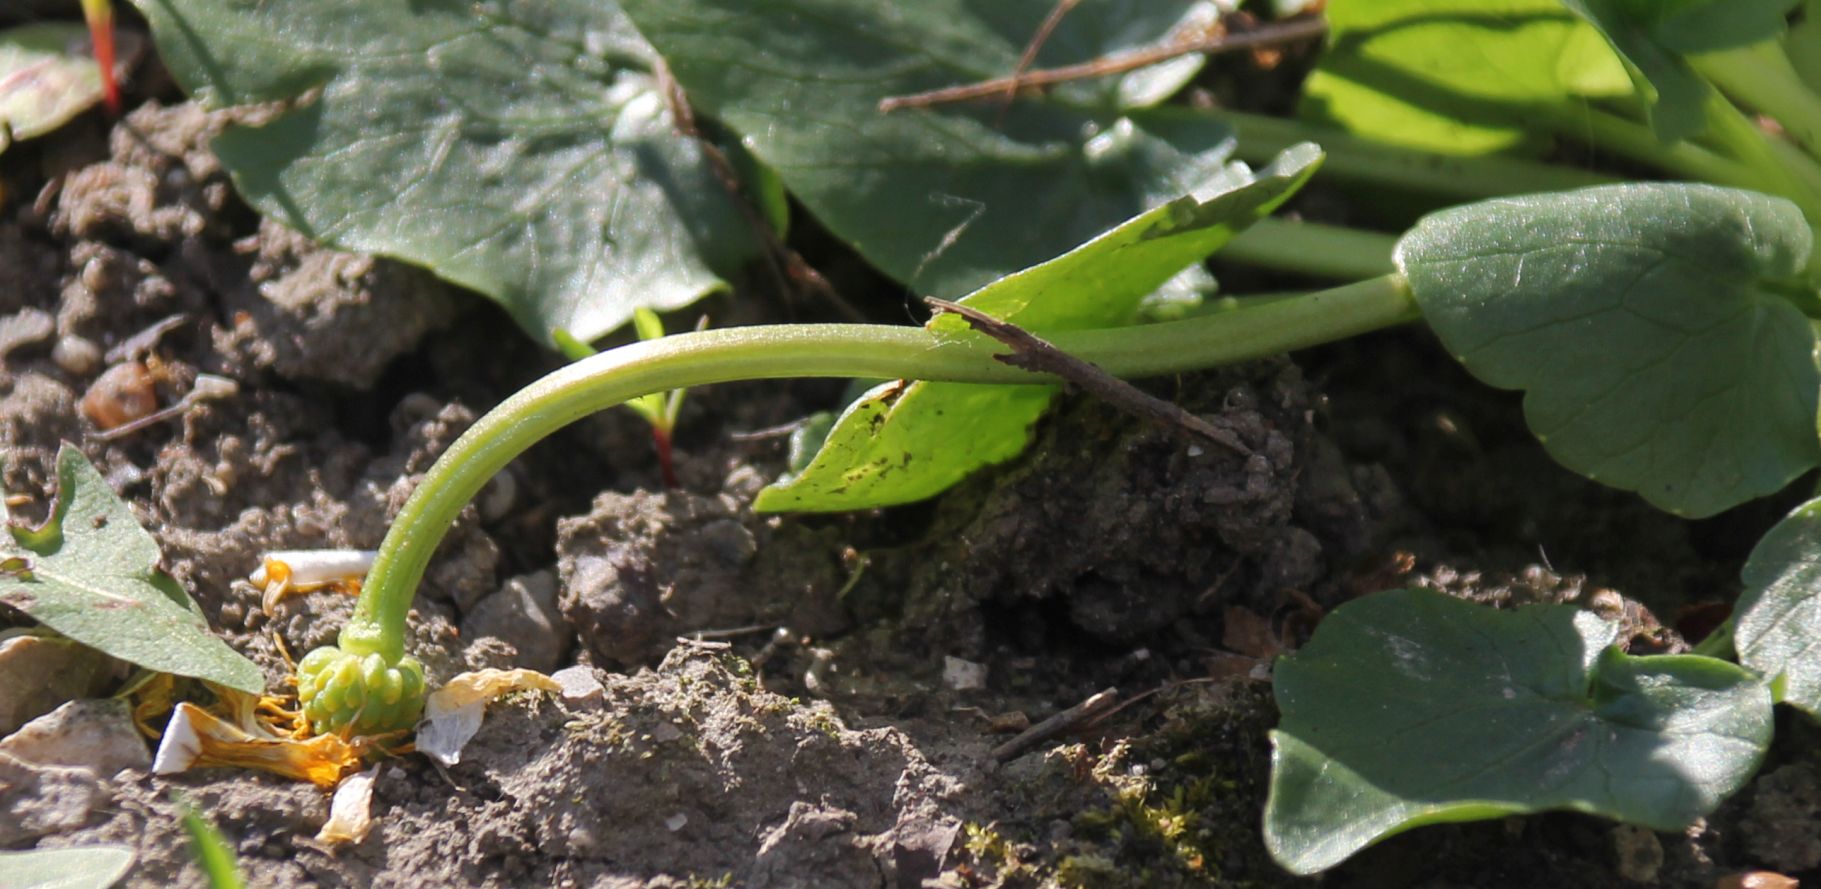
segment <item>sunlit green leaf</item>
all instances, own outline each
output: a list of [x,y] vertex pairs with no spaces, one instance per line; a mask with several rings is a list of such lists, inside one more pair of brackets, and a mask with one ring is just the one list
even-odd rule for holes
[[1377,140],[1446,153],[1475,154],[1504,150],[1543,151],[1550,143],[1539,135],[1535,118],[1577,109],[1589,97],[1628,95],[1633,89],[1618,58],[1596,31],[1564,10],[1558,0],[1330,0],[1325,10],[1331,28],[1330,45],[1304,88],[1301,115]]
[[117,658],[152,670],[199,678],[252,693],[264,691],[264,679],[258,667],[214,635],[192,601],[174,581],[157,569],[160,556],[155,540],[138,523],[129,507],[115,495],[102,477],[73,446],[64,445],[57,459],[58,493],[48,521],[37,529],[12,525],[0,539],[0,600],[68,637]]
[[1735,606],[1734,644],[1741,664],[1769,678],[1781,677],[1782,700],[1812,715],[1821,716],[1821,500],[1812,500],[1792,512],[1758,542],[1742,572],[1745,589]]
[[1432,329],[1477,378],[1500,388],[1524,389],[1527,424],[1559,462],[1588,477],[1641,495],[1662,509],[1693,517],[1705,516],[1777,490],[1821,460],[1816,433],[1817,392],[1821,390],[1814,327],[1783,294],[1797,292],[1810,249],[1811,231],[1794,204],[1751,192],[1696,185],[1633,184],[1497,200],[1446,210],[1423,219],[1401,242],[1396,256]]
[[[1028,443],[1031,426],[1056,394],[1053,387],[920,382],[886,384],[867,393],[841,416],[807,469],[760,492],[755,508],[768,511],[847,510],[909,502],[937,494],[979,468],[1017,456]],[[1213,252],[1254,221],[1268,214],[1311,177],[1322,156],[1313,145],[1294,147],[1257,175],[1236,165],[1191,194],[1143,214],[1057,258],[996,281],[964,299],[965,304],[1038,332],[1130,323],[1142,300],[1187,266]],[[937,316],[931,328],[961,336],[967,325],[955,316]]]
[[1387,836],[1422,825],[1559,809],[1597,814],[1665,831],[1680,830],[1744,785],[1760,763],[1772,735],[1772,698],[1765,682],[1733,664],[1700,656],[1630,657],[1613,647],[1617,626],[1571,606],[1534,606],[1503,612],[1429,591],[1399,590],[1358,599],[1329,614],[1305,648],[1275,666],[1274,688],[1283,719],[1277,732],[1265,826],[1266,847],[1281,864],[1300,875],[1323,870]]

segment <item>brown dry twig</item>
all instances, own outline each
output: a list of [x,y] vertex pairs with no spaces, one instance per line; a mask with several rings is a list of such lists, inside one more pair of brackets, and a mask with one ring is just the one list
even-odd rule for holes
[[993,356],[1000,362],[1034,372],[1053,375],[1131,415],[1169,429],[1179,429],[1245,456],[1253,453],[1232,431],[1223,429],[1169,401],[1151,395],[1091,363],[1067,353],[1017,325],[993,317],[970,307],[927,296],[926,301],[935,311],[958,314],[974,329],[1010,347],[1013,352]]
[[886,113],[905,108],[924,107],[1000,96],[1029,88],[1041,88],[1061,83],[1128,72],[1193,53],[1218,54],[1274,46],[1322,36],[1328,31],[1325,19],[1318,15],[1306,15],[1260,25],[1243,31],[1215,30],[1194,33],[1156,46],[1067,66],[1019,72],[1009,76],[914,94],[888,97],[879,101],[879,112]]
[[1119,704],[1118,688],[1108,688],[1089,697],[1080,703],[1039,722],[990,751],[997,762],[1006,762],[1019,756],[1047,740],[1062,735],[1094,720],[1099,716]]

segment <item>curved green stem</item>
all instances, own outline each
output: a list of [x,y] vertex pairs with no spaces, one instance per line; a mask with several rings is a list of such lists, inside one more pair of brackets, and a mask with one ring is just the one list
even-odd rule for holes
[[1735,617],[1729,616],[1723,623],[1710,632],[1708,636],[1692,646],[1689,653],[1727,660],[1736,660],[1735,645]]
[[1349,227],[1268,217],[1257,221],[1223,247],[1218,255],[1219,260],[1321,278],[1357,280],[1386,274],[1394,270],[1393,255],[1398,239],[1392,235]]
[[1756,45],[1691,57],[1690,61],[1703,77],[1744,106],[1776,119],[1787,135],[1814,155],[1821,149],[1821,98],[1808,88],[1781,46],[1771,40]]
[[1645,124],[1591,105],[1584,105],[1572,111],[1560,111],[1549,117],[1547,125],[1560,135],[1606,150],[1625,158],[1652,166],[1673,177],[1742,188],[1762,188],[1762,178],[1749,166],[1690,141],[1666,144]]
[[[339,638],[344,652],[396,660],[404,655],[405,624],[414,593],[436,547],[462,509],[498,471],[539,440],[584,416],[651,392],[739,380],[797,377],[901,378],[986,383],[1051,383],[1052,379],[1005,365],[992,357],[1004,347],[979,335],[946,336],[920,328],[874,325],[820,324],[761,326],[686,333],[620,347],[564,367],[524,388],[483,416],[434,463],[402,509],[382,543],[352,617]],[[1049,334],[1052,343],[1117,375],[1132,377],[1180,372],[1235,362],[1341,339],[1419,318],[1417,308],[1402,277],[1389,275],[1346,286],[1211,316],[1143,326]]]
[[1327,153],[1321,175],[1351,182],[1381,185],[1397,190],[1469,200],[1534,192],[1567,190],[1616,182],[1612,177],[1573,168],[1499,155],[1453,155],[1430,152],[1359,137],[1338,129],[1292,119],[1222,110],[1210,114],[1233,127],[1237,136],[1236,156],[1251,163],[1266,163],[1287,147],[1306,141],[1318,142]]

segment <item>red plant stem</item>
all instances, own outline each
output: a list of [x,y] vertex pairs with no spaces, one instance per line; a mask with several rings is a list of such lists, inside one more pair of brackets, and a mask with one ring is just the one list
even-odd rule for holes
[[106,107],[111,114],[119,115],[123,107],[121,92],[116,76],[112,7],[105,2],[85,2],[83,6],[90,33],[93,50],[100,72]]
[[670,431],[655,424],[651,426],[653,443],[659,462],[663,483],[667,489],[677,489],[680,485],[675,471],[673,455],[672,439]]

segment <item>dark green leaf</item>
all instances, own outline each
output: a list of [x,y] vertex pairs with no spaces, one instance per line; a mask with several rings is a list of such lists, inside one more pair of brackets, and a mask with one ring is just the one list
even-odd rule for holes
[[[1017,456],[1028,442],[1030,426],[1048,406],[1056,391],[1053,387],[914,382],[885,384],[864,395],[841,416],[811,463],[801,473],[763,490],[754,505],[762,511],[848,510],[910,502],[937,494],[981,467]],[[1066,254],[983,287],[962,302],[1036,332],[1129,324],[1143,299],[1191,263],[1197,262],[1287,199],[1312,175],[1322,156],[1312,144],[1292,148],[1256,176],[1236,165],[1191,194],[1142,214]],[[956,317],[939,316],[930,323],[933,329],[965,337],[966,324]]]
[[1445,153],[1474,154],[1505,150],[1545,151],[1550,142],[1538,135],[1537,118],[1575,111],[1587,98],[1629,95],[1633,89],[1619,60],[1597,32],[1562,9],[1559,0],[1330,0],[1325,11],[1330,24],[1330,45],[1304,88],[1301,115],[1374,139]]
[[1420,825],[1560,809],[1597,814],[1665,831],[1680,829],[1742,786],[1757,768],[1772,735],[1772,699],[1764,681],[1727,662],[1696,656],[1630,657],[1613,648],[1616,626],[1572,606],[1534,606],[1502,612],[1429,591],[1401,590],[1369,596],[1339,608],[1325,619],[1308,645],[1276,666],[1274,689],[1284,719],[1273,737],[1275,752],[1264,826],[1267,846],[1277,861],[1300,875],[1324,870],[1373,842]]
[[212,107],[308,99],[266,126],[230,128],[214,146],[252,204],[306,234],[346,248],[400,257],[499,300],[540,341],[559,326],[586,342],[627,321],[635,307],[674,309],[724,286],[716,275],[736,269],[758,246],[749,226],[705,162],[699,142],[680,136],[648,70],[655,57],[615,6],[606,0],[363,2],[332,0],[135,0],[152,24],[164,59],[183,86]]
[[1651,121],[1660,138],[1668,143],[1690,137],[1702,131],[1706,122],[1704,105],[1712,89],[1685,59],[1685,55],[1744,46],[1781,35],[1785,27],[1784,16],[1801,0],[1561,0],[1562,4],[1594,25],[1623,57],[1639,91],[1649,99]]
[[1426,218],[1401,240],[1396,258],[1427,318],[1447,349],[1483,381],[1500,388],[1528,390],[1523,404],[1529,425],[1557,461],[1590,478],[1633,492],[1676,514],[1700,518],[1776,490],[1821,460],[1816,433],[1817,392],[1821,389],[1814,327],[1779,291],[1794,290],[1810,251],[1810,228],[1792,203],[1754,193],[1699,185],[1635,184],[1498,200],[1446,210]]
[[1742,572],[1745,589],[1735,607],[1734,642],[1741,664],[1769,678],[1782,677],[1782,700],[1812,715],[1821,716],[1821,498],[1801,505],[1763,537],[1755,547]]
[[156,568],[160,557],[155,540],[138,523],[133,514],[77,449],[67,444],[58,452],[57,469],[59,491],[48,522],[36,530],[11,525],[9,535],[0,535],[0,600],[68,637],[117,658],[152,670],[199,678],[252,693],[264,691],[264,680],[258,667],[214,635],[182,588]]
[[[621,4],[662,54],[696,106],[731,128],[825,226],[887,274],[921,291],[953,299],[1018,269],[1045,261],[1164,201],[1177,197],[1218,172],[1233,148],[1227,127],[1178,109],[1134,109],[1118,78],[1072,83],[1010,105],[989,101],[879,112],[881,99],[1009,75],[1054,0],[632,0]],[[1102,0],[1080,5],[1066,16],[1036,59],[1038,68],[1078,62],[1164,39],[1176,23],[1206,12],[1201,0]]]
[[29,851],[0,851],[0,884],[10,889],[108,889],[124,877],[134,861],[134,852],[129,846],[101,845]]

